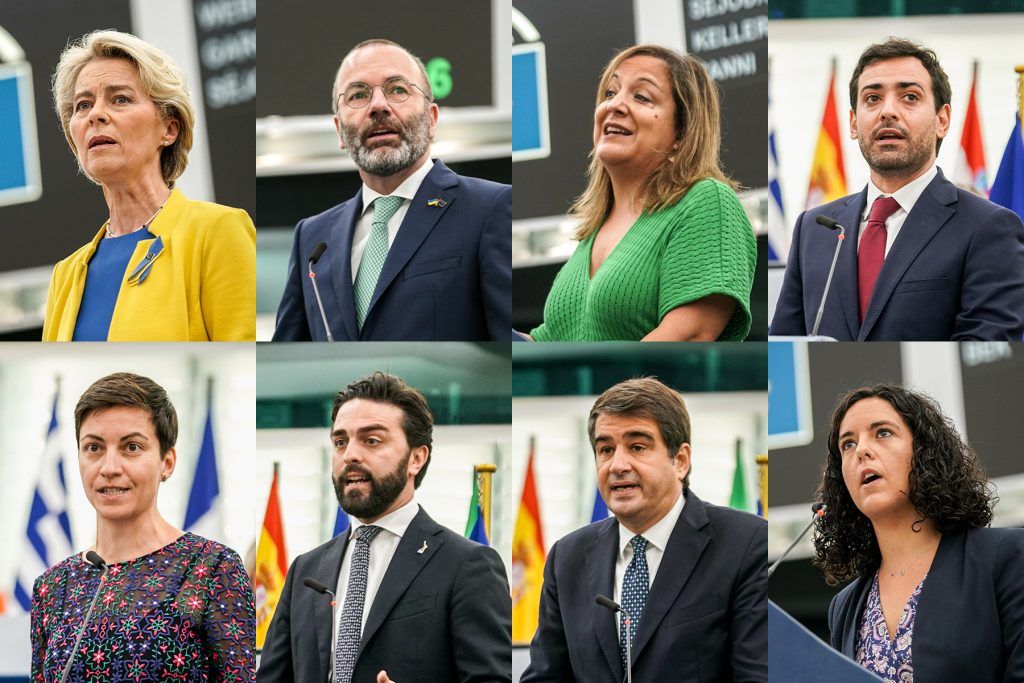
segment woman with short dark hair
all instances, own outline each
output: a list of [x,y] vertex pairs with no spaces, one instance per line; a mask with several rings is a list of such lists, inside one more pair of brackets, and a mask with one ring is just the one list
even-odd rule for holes
[[973,448],[962,440],[951,421],[931,398],[897,385],[881,384],[854,390],[840,397],[830,421],[827,457],[818,493],[828,512],[820,522],[814,539],[816,562],[830,584],[853,579],[834,599],[829,610],[831,645],[888,682],[1001,682],[1024,679],[1024,529],[989,529],[995,497]]
[[[254,681],[255,671],[255,615],[253,594],[241,561],[232,549],[172,526],[156,509],[159,486],[173,474],[176,462],[177,415],[163,388],[146,377],[121,372],[97,380],[81,397],[74,413],[80,474],[87,498],[97,514],[96,545],[53,566],[34,582],[31,616],[32,680],[58,681],[74,653],[67,681]],[[80,641],[73,647],[96,591],[100,594]],[[105,576],[85,558],[91,551],[109,566]]]

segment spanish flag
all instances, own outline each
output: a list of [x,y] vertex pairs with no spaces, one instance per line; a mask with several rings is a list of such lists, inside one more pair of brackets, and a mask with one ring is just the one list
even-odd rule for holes
[[831,74],[824,113],[812,164],[806,208],[810,209],[842,197],[847,194],[842,148],[835,97],[836,63],[833,58]]
[[511,585],[512,599],[512,639],[514,644],[530,644],[537,627],[545,558],[540,512],[533,469],[534,455],[534,440],[531,436],[525,481],[514,532],[512,555]]
[[287,556],[278,493],[278,484],[279,464],[275,462],[272,484],[256,554],[254,585],[257,626],[256,641],[257,650],[261,650],[283,588],[287,569]]

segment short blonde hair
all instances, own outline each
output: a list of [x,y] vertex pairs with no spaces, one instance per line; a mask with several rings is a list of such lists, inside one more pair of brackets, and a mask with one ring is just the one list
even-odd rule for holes
[[176,119],[179,123],[179,131],[175,142],[161,150],[160,166],[164,181],[173,189],[175,180],[186,170],[188,154],[192,146],[195,115],[184,73],[167,54],[133,35],[112,30],[100,30],[85,35],[78,41],[67,46],[62,54],[52,79],[54,106],[66,138],[84,173],[79,156],[70,133],[69,123],[73,113],[75,84],[82,69],[94,59],[123,59],[135,66],[144,92],[154,103],[165,120]]
[[[612,76],[621,63],[632,57],[647,56],[657,58],[666,64],[676,109],[675,123],[678,148],[641,184],[634,199],[643,212],[654,212],[678,203],[693,184],[706,178],[714,178],[735,189],[738,185],[725,175],[720,162],[721,130],[718,88],[698,59],[658,45],[638,45],[620,51],[610,61],[600,79],[595,106],[600,106]],[[571,207],[570,213],[582,220],[575,237],[584,240],[601,227],[611,210],[614,199],[609,174],[592,149],[587,176],[589,185]]]

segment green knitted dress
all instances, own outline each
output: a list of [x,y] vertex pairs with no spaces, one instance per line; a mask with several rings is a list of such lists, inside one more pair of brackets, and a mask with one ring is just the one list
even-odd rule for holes
[[640,340],[659,325],[663,317],[674,308],[718,292],[736,300],[736,310],[717,340],[736,341],[745,339],[751,324],[749,302],[756,266],[756,241],[747,217],[735,193],[727,186],[710,178],[696,183],[678,204],[651,214],[642,214],[617,244],[595,274],[590,278],[591,251],[596,232],[581,242],[554,281],[544,308],[544,323],[530,332],[535,341],[575,341]]

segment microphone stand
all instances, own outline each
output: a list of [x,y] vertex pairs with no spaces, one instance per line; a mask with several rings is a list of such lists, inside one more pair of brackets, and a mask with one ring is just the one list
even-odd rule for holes
[[308,260],[308,275],[311,281],[316,299],[324,326],[328,342],[333,342],[334,339],[328,323],[321,297],[319,292],[315,274],[313,267],[318,261],[327,247],[326,242],[319,242]]
[[846,229],[831,218],[823,215],[817,215],[816,222],[831,230],[838,230],[839,233],[831,265],[829,271],[825,287],[815,321],[811,334],[812,337],[817,336],[824,310],[825,305],[832,281],[840,249],[845,237]]
[[767,572],[767,576],[770,577],[781,563],[803,538],[817,521],[826,515],[827,506],[823,502],[818,502],[811,506],[813,515],[811,520],[801,533],[797,537],[772,565]]
[[[331,631],[333,640],[333,633],[336,628],[337,622],[337,597],[335,593],[319,582],[307,576],[303,581],[304,585],[323,595],[330,595],[331,599],[330,604],[332,608],[332,618]],[[328,675],[328,681],[332,681],[334,676],[333,665],[333,657],[331,670]]]
[[632,683],[631,627],[632,621],[632,615],[624,609],[617,603],[603,595],[596,595],[595,602],[599,605],[604,607],[614,613],[622,612],[625,617],[624,622],[626,641],[626,683]]
[[78,650],[79,645],[97,602],[99,594],[105,582],[109,570],[108,566],[98,554],[93,551],[89,551],[86,555],[87,560],[92,564],[101,570],[101,575],[100,580],[91,602],[84,619],[79,629],[74,642],[69,659],[65,666],[60,679],[60,683],[65,683],[69,674]]

